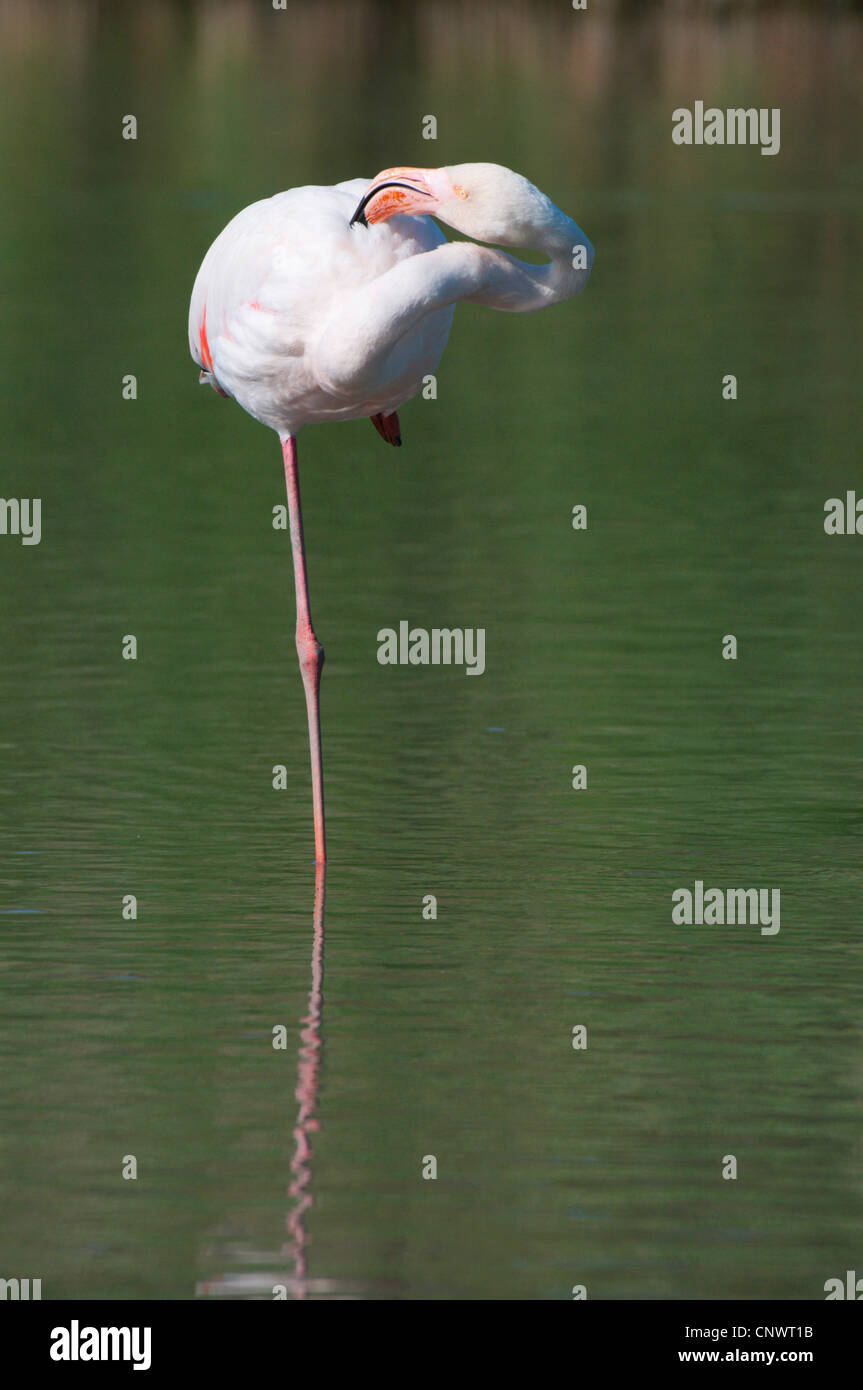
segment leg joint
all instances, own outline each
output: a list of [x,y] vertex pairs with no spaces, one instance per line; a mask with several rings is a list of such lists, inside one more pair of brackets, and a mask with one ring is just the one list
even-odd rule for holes
[[311,677],[318,677],[324,662],[324,650],[313,632],[297,634],[296,643],[300,666],[304,679]]

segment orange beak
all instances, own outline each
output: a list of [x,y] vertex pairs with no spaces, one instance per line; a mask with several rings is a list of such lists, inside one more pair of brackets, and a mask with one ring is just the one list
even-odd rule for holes
[[410,215],[434,213],[440,201],[430,186],[430,179],[435,171],[406,167],[397,167],[383,171],[374,179],[358,205],[351,219],[350,226],[358,222],[364,226],[384,221],[397,214]]

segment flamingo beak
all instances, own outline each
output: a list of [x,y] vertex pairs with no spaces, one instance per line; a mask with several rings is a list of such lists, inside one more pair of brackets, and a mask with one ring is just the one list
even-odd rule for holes
[[396,167],[381,172],[372,182],[360,201],[350,221],[350,226],[359,223],[365,227],[384,221],[397,214],[408,215],[433,213],[439,205],[440,200],[429,184],[435,171],[407,167]]

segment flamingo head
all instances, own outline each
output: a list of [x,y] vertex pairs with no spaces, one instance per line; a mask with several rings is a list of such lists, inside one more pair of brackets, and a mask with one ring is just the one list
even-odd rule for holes
[[437,213],[442,204],[454,195],[445,171],[408,167],[394,167],[381,172],[372,181],[354,212],[350,225],[357,223],[366,226],[385,221],[397,214],[414,215]]
[[487,163],[471,163],[434,169],[399,167],[384,170],[372,181],[354,212],[351,222],[367,226],[387,220],[395,215],[433,215],[463,234],[485,242],[516,246],[530,245],[531,235],[558,222],[561,215],[550,199],[522,176],[503,166]]

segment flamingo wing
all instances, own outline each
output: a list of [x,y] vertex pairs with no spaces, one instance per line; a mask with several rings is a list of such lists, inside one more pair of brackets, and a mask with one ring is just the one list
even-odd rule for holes
[[396,402],[384,392],[377,397],[333,395],[317,373],[313,351],[326,325],[338,321],[346,301],[397,264],[446,240],[432,219],[403,217],[373,229],[350,227],[350,216],[368,181],[358,178],[333,187],[310,186],[293,189],[244,208],[224,229],[208,251],[200,267],[191,298],[188,326],[190,353],[201,370],[203,380],[237,399],[253,416],[279,430],[318,420],[377,414],[387,417],[383,438],[396,444],[399,426],[390,422]]

